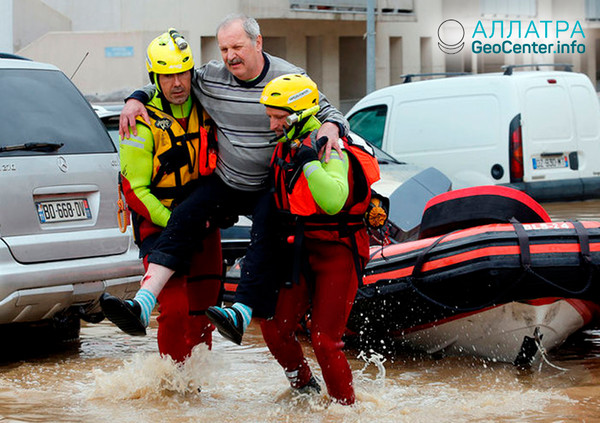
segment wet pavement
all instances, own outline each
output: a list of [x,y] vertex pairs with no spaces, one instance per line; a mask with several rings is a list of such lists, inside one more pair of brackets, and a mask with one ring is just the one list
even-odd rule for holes
[[[183,367],[159,356],[156,344],[156,323],[154,314],[147,337],[128,337],[106,321],[96,324],[83,324],[79,341],[56,345],[43,340],[30,339],[24,348],[16,348],[26,340],[5,339],[0,354],[0,422],[200,422],[207,421],[230,422],[469,422],[490,421],[513,422],[563,422],[600,421],[600,330],[590,329],[577,333],[548,357],[550,363],[566,370],[561,370],[544,363],[528,370],[521,370],[509,364],[488,362],[470,357],[449,357],[438,359],[409,352],[381,355],[374,352],[346,350],[353,370],[358,402],[355,406],[345,407],[330,403],[325,395],[295,395],[290,392],[283,371],[270,355],[261,337],[259,327],[252,323],[241,347],[227,342],[216,333],[212,352],[200,345]],[[574,203],[553,203],[543,205],[554,219],[600,219],[600,200]],[[307,354],[316,374],[320,375],[314,355]]]

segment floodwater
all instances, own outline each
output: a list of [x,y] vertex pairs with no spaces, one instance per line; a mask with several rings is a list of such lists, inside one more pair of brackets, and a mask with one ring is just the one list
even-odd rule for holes
[[[227,342],[215,331],[213,351],[199,346],[184,366],[178,366],[158,355],[156,343],[156,323],[154,315],[148,337],[129,337],[107,322],[83,325],[79,341],[57,346],[33,342],[15,356],[13,340],[3,339],[0,354],[0,422],[200,422],[513,422],[600,422],[600,330],[592,328],[577,333],[548,355],[549,364],[543,362],[526,371],[508,364],[489,362],[469,357],[449,357],[438,359],[407,352],[388,354],[384,352],[346,350],[352,367],[358,401],[353,407],[346,407],[330,403],[325,395],[300,395],[291,393],[282,370],[271,357],[261,337],[259,327],[252,323],[241,347]],[[545,204],[546,209],[554,219],[600,219],[600,201]],[[307,354],[315,372],[321,376],[313,354]],[[11,358],[4,357],[9,350]]]

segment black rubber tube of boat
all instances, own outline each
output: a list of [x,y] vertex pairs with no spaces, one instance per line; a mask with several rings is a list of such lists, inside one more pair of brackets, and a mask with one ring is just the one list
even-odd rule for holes
[[472,307],[460,307],[456,305],[449,305],[434,299],[420,290],[417,285],[422,268],[426,261],[429,253],[445,238],[453,232],[441,236],[420,253],[416,261],[411,275],[407,280],[414,292],[430,302],[440,307],[451,310],[461,312],[469,312],[496,305],[498,300],[520,283],[524,278],[528,274],[532,275],[545,283],[570,295],[579,295],[584,293],[590,289],[595,271],[598,270],[596,265],[592,262],[591,257],[588,233],[582,223],[578,221],[571,221],[578,237],[582,266],[586,268],[588,272],[588,277],[585,286],[579,290],[572,291],[551,281],[534,271],[531,267],[531,256],[529,238],[522,224],[514,219],[510,219],[518,238],[520,250],[520,258],[523,271],[520,277],[498,296],[492,300],[484,304]]

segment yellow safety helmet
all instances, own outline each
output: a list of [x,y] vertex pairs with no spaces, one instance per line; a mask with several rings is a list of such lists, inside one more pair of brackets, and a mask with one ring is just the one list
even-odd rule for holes
[[165,32],[154,39],[149,45],[147,49],[146,64],[147,69],[150,74],[174,74],[193,69],[194,65],[191,49],[188,44],[176,30],[170,28],[169,32]]
[[260,102],[266,106],[287,110],[292,113],[302,111],[318,105],[319,101],[319,94],[317,86],[308,76],[300,74],[286,74],[273,79],[264,88],[261,95]]

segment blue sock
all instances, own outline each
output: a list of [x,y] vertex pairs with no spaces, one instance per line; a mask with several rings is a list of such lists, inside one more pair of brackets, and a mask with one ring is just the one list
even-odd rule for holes
[[242,324],[243,326],[243,330],[245,331],[250,322],[252,318],[252,308],[249,307],[242,303],[236,302],[238,303],[233,304],[232,308],[234,308],[241,313],[243,320]]
[[[145,327],[149,326],[149,321],[151,313],[155,306],[157,301],[153,293],[146,289],[142,288],[137,292],[133,301],[135,301],[140,305],[141,309],[141,314],[140,318]],[[133,305],[133,302],[130,300],[126,300],[131,304]]]
[[233,321],[236,326],[237,324],[237,316],[233,309],[239,311],[242,316],[242,328],[244,332],[251,321],[252,315],[252,308],[247,306],[242,303],[237,302],[230,307],[226,307],[220,308],[219,306],[220,311],[228,315]]

